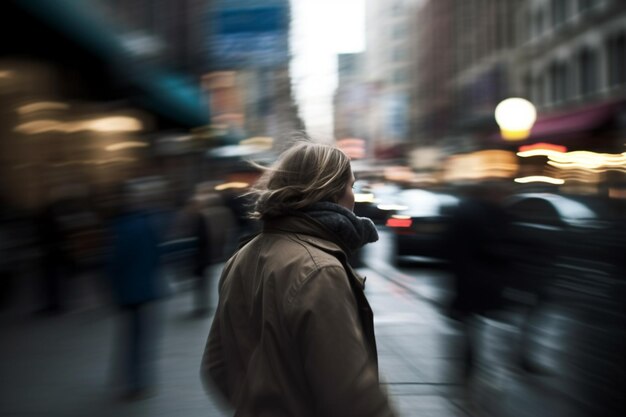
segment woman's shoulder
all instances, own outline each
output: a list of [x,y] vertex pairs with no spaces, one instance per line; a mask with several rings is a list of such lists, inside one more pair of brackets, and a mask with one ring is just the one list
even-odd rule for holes
[[[331,266],[341,266],[342,264],[339,258],[343,253],[337,245],[331,242],[311,236],[294,233],[261,233],[240,249],[240,252],[252,254],[257,254],[263,258],[265,262],[273,263],[275,268],[286,267],[294,264],[298,264],[302,267],[310,266],[310,268],[315,269]],[[248,255],[244,257],[248,260]]]

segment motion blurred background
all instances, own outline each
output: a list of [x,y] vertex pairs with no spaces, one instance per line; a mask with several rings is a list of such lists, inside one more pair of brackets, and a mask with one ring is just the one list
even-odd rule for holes
[[[380,278],[380,294],[404,292],[413,311],[425,302],[440,319],[429,324],[381,319],[379,324],[428,328],[435,334],[458,335],[460,340],[444,338],[445,345],[472,344],[476,369],[471,378],[439,379],[466,353],[448,355],[434,378],[396,377],[407,365],[419,373],[419,340],[383,333],[382,343],[412,346],[380,360],[401,415],[624,415],[624,316],[626,164],[626,1],[612,0],[4,0],[0,6],[0,319],[3,329],[1,406],[12,415],[80,415],[102,392],[81,395],[85,408],[76,407],[68,391],[90,371],[69,359],[96,346],[99,357],[112,331],[106,323],[97,335],[85,322],[117,318],[109,308],[120,303],[108,268],[117,262],[119,220],[130,212],[158,213],[160,260],[167,292],[151,292],[143,302],[173,305],[167,314],[151,316],[178,355],[176,360],[195,372],[211,313],[221,263],[257,225],[245,218],[245,192],[260,174],[248,161],[269,164],[290,144],[295,131],[309,131],[315,140],[338,145],[351,157],[356,178],[356,214],[373,218],[381,234],[378,250],[353,255],[354,265]],[[495,106],[512,96],[532,102],[532,114],[519,135],[507,136],[507,121],[518,127],[525,108],[510,108],[496,121]],[[152,408],[137,410],[100,408],[101,415],[175,413],[176,406],[152,402]],[[198,306],[192,343],[188,326],[162,318]],[[465,205],[476,200],[495,202],[506,221],[489,223],[493,215]],[[407,392],[397,386],[433,386],[438,407],[425,408],[424,391]],[[166,394],[200,387],[195,374],[185,375]],[[374,296],[375,311],[394,318],[394,303]],[[44,347],[54,334],[73,334],[76,344]],[[461,292],[482,306],[452,313]],[[192,414],[212,409],[203,395],[179,401],[195,405]],[[43,399],[37,393],[54,385],[62,373],[66,388]],[[474,268],[473,289],[460,284],[463,269]],[[31,363],[57,364],[43,380]],[[86,384],[105,385],[108,371],[101,369]],[[176,367],[165,352],[154,356],[162,368]],[[340,46],[342,39],[354,38],[356,47]],[[497,292],[497,304],[483,299]],[[480,265],[468,261],[485,256]],[[185,298],[194,291],[195,304]],[[77,340],[92,340],[89,348]]]

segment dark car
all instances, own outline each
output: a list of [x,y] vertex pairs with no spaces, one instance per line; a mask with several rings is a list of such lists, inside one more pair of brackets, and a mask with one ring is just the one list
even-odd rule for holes
[[589,198],[566,196],[549,193],[523,193],[511,197],[504,203],[513,220],[510,233],[516,251],[512,255],[519,265],[517,269],[525,281],[534,281],[534,290],[544,292],[573,295],[577,293],[581,295],[601,290],[595,286],[602,285],[607,276],[615,277],[621,274],[617,269],[620,256],[616,256],[623,244],[619,224],[603,202]]
[[386,225],[393,233],[394,246],[393,251],[394,261],[398,263],[403,260],[424,260],[442,262],[447,259],[445,244],[445,237],[450,224],[450,212],[459,202],[458,198],[452,195],[417,189],[399,191],[397,198],[396,212],[387,219]]

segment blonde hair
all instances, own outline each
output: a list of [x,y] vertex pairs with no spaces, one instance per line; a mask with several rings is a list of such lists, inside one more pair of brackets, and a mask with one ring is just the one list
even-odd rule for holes
[[335,202],[340,198],[351,178],[352,173],[348,156],[340,150],[334,146],[304,141],[300,141],[285,151],[274,165],[270,167],[260,167],[265,171],[248,195],[254,202],[250,217],[258,219],[265,219],[277,216],[293,210],[298,210],[322,201]]

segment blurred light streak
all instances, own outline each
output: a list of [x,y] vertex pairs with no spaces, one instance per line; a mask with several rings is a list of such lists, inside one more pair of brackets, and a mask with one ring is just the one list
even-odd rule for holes
[[256,146],[263,149],[271,149],[275,140],[271,137],[250,137],[252,138],[245,139],[240,141],[239,144],[242,145]]
[[444,172],[444,180],[456,180],[492,178],[510,178],[515,175],[519,167],[514,153],[509,151],[501,150],[484,150],[466,154],[456,155],[447,160]]
[[39,120],[23,123],[15,127],[14,130],[20,133],[29,134],[36,134],[50,132],[67,132],[67,124],[60,121],[48,119],[42,119],[44,120]]
[[149,145],[148,144],[144,142],[132,141],[128,141],[126,142],[122,142],[115,144],[107,146],[104,148],[108,151],[115,151],[133,148],[147,147]]
[[141,122],[136,118],[125,116],[110,116],[91,120],[84,123],[84,129],[102,132],[125,132],[140,131],[143,127]]
[[70,107],[67,103],[47,101],[42,102],[37,102],[28,104],[21,106],[16,109],[18,113],[22,115],[39,111],[44,110],[64,110]]
[[396,204],[380,204],[376,206],[378,209],[386,211],[398,211],[407,210],[408,206]]
[[184,142],[195,139],[193,135],[182,135],[174,138],[173,140],[177,142]]
[[374,202],[374,194],[370,193],[355,193],[355,202],[361,203],[366,202],[370,202],[368,203]]
[[240,189],[245,188],[249,186],[249,184],[245,182],[230,182],[226,183],[220,184],[213,188],[217,191],[221,191],[229,189]]
[[524,152],[534,150],[550,150],[563,153],[567,151],[567,149],[565,146],[552,144],[543,142],[533,144],[529,145],[524,145],[519,147],[519,152]]
[[0,71],[0,78],[6,78],[4,79],[12,78],[14,74],[13,73],[12,71],[7,70],[4,70]]
[[547,157],[551,160],[547,163],[554,162],[554,163],[550,165],[560,168],[601,168],[626,166],[626,152],[619,154],[598,153],[589,151],[574,151],[561,154],[554,154]]
[[403,228],[407,228],[411,226],[413,221],[409,218],[404,218],[392,217],[387,220],[386,225],[386,226],[390,227]]
[[127,132],[138,131],[143,128],[142,123],[136,118],[124,116],[112,116],[84,121],[74,122],[64,122],[52,119],[48,119],[36,120],[20,124],[14,128],[15,131],[26,134],[36,134],[49,132],[72,133],[87,130],[99,132]]
[[562,169],[579,169],[588,170],[596,172],[603,172],[609,170],[609,169],[614,170],[621,171],[626,169],[626,162],[605,164],[605,163],[581,162],[574,162],[568,163],[564,162],[548,161],[548,164],[557,168]]
[[515,178],[514,181],[518,183],[524,183],[541,182],[559,185],[565,183],[565,181],[563,180],[545,176],[527,176],[529,177],[525,177]]
[[626,166],[609,166],[597,168],[593,168],[583,165],[574,164],[560,163],[552,161],[548,161],[547,164],[563,171],[574,171],[579,170],[584,172],[601,173],[610,171],[626,173]]
[[521,151],[517,153],[517,156],[522,157],[543,156],[547,156],[549,157],[555,155],[562,154],[562,152],[554,150],[548,149],[535,149],[531,150],[527,150]]
[[80,165],[102,165],[116,163],[123,163],[132,162],[136,161],[136,158],[130,158],[121,157],[117,158],[112,158],[100,160],[78,160],[68,161],[50,164],[54,167],[60,167]]

